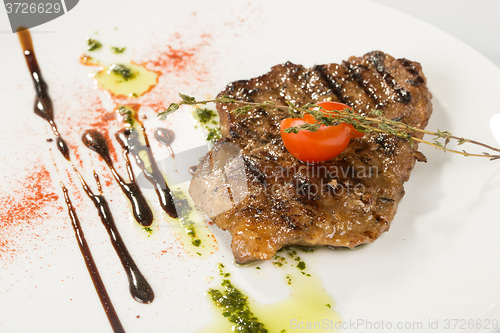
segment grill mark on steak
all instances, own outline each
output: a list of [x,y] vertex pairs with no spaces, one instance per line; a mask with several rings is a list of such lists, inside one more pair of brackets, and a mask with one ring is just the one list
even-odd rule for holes
[[412,85],[418,87],[419,87],[425,84],[425,80],[423,76],[421,75],[420,74],[420,70],[417,68],[415,63],[403,58],[399,59],[398,58],[398,62],[402,64],[406,69],[407,71],[413,75],[414,75],[414,78],[409,79],[408,82]]
[[251,156],[244,156],[243,159],[247,170],[254,176],[257,181],[265,187],[267,184],[266,177],[265,173],[260,170],[258,163],[254,160],[260,158],[253,155],[249,155]]
[[336,96],[336,101],[352,106],[349,100],[343,95],[342,90],[342,85],[338,84],[334,77],[328,75],[328,73],[325,69],[325,66],[321,65],[317,65],[312,69],[316,71],[326,84]]
[[[217,109],[221,118],[221,127],[224,138],[201,160],[190,186],[189,191],[198,206],[217,211],[222,207],[230,207],[225,211],[211,216],[215,224],[232,234],[232,251],[238,263],[271,258],[277,250],[287,245],[349,247],[372,242],[387,230],[397,210],[398,203],[404,194],[403,184],[408,180],[416,160],[425,160],[424,156],[413,149],[405,140],[384,134],[372,133],[352,141],[344,152],[332,160],[312,165],[302,163],[289,154],[282,143],[279,131],[280,121],[287,116],[287,112],[274,109],[253,109],[239,117],[230,112],[239,106],[234,104],[218,104]],[[317,65],[310,69],[289,62],[272,67],[268,73],[255,78],[233,82],[218,96],[226,95],[238,99],[257,102],[272,101],[280,105],[290,101],[298,105],[330,99],[348,104],[361,114],[367,114],[377,106],[383,105],[385,117],[399,119],[409,125],[421,128],[425,127],[432,111],[430,98],[420,64],[404,60],[398,60],[377,50],[360,57],[351,57],[343,65],[333,64]],[[239,163],[237,158],[228,168],[218,169],[217,163],[209,163],[211,155],[221,156],[224,145],[228,143],[238,147],[242,158],[243,174],[233,167]],[[219,189],[234,186],[231,198]],[[242,195],[238,191],[238,186],[249,191]],[[232,145],[225,149],[236,155]],[[244,177],[247,187],[239,183]],[[406,91],[412,99],[405,99]],[[226,172],[224,177],[216,176]]]
[[380,73],[389,86],[394,90],[399,97],[399,101],[403,103],[407,103],[411,102],[411,94],[405,89],[401,87],[387,69],[384,64],[385,54],[381,52],[374,52],[370,58],[371,61],[375,67],[378,73]]
[[358,85],[364,90],[366,94],[370,97],[374,104],[374,108],[378,109],[382,109],[385,107],[385,103],[381,99],[380,95],[377,94],[377,88],[372,84],[370,79],[367,76],[369,72],[364,66],[360,66],[344,60],[343,64],[347,69],[349,73]]

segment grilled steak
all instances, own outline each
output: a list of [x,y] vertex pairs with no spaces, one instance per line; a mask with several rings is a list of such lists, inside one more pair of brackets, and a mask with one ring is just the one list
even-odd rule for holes
[[[190,185],[190,192],[196,204],[212,218],[215,224],[232,234],[232,250],[237,263],[243,263],[258,259],[269,259],[281,248],[288,245],[350,247],[372,242],[388,229],[397,209],[398,203],[404,194],[403,184],[408,180],[416,160],[425,159],[407,141],[387,134],[371,133],[352,141],[344,152],[330,161],[314,164],[307,164],[295,159],[285,148],[279,134],[280,121],[287,116],[286,112],[273,109],[254,108],[245,115],[237,116],[230,112],[239,106],[232,104],[218,104],[217,109],[220,115],[223,137],[201,161]],[[385,116],[424,129],[432,112],[431,99],[420,64],[404,59],[396,59],[378,50],[359,57],[352,57],[340,64],[318,65],[310,69],[289,62],[274,67],[266,74],[256,78],[231,83],[219,94],[250,102],[271,101],[285,105],[288,100],[297,105],[327,100],[338,101],[350,105],[360,114],[369,114],[374,108],[383,111]]]

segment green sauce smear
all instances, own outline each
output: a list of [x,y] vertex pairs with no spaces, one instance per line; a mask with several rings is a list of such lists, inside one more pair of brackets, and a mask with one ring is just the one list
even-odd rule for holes
[[116,54],[120,54],[124,52],[126,49],[126,47],[118,47],[112,46],[111,48],[112,52]]
[[222,137],[221,133],[219,116],[216,112],[207,108],[196,108],[193,112],[193,117],[206,132],[207,134],[206,140],[211,142],[215,142]]
[[200,247],[202,243],[201,239],[197,235],[196,230],[194,226],[194,222],[190,218],[190,216],[193,211],[193,209],[189,203],[185,193],[180,190],[175,190],[171,192],[175,199],[176,203],[176,207],[179,213],[180,217],[180,221],[185,230],[186,234],[191,237],[191,244],[196,247]]
[[[319,328],[307,327],[307,332],[330,332],[335,331],[334,325],[342,320],[340,316],[335,310],[335,301],[321,286],[322,282],[316,277],[297,273],[302,271],[293,264],[297,257],[297,252],[292,247],[284,250],[283,259],[293,259],[288,263],[284,260],[284,266],[279,269],[285,269],[287,283],[292,292],[289,297],[270,304],[262,304],[245,295],[243,291],[231,282],[229,273],[225,272],[223,264],[219,264],[219,274],[222,279],[221,288],[213,288],[208,290],[208,295],[219,313],[212,324],[200,331],[200,333],[239,332],[251,333],[272,332],[289,333],[297,330],[299,324],[314,323],[329,324],[328,330],[323,326]],[[263,263],[269,269],[275,269],[272,264]]]
[[202,124],[207,124],[211,123],[212,124],[217,125],[217,121],[215,119],[217,118],[217,114],[215,111],[205,108],[199,108],[195,110],[198,121]]
[[137,72],[132,71],[131,67],[127,66],[123,64],[112,64],[109,68],[110,71],[120,76],[126,81],[133,78],[137,75]]
[[251,333],[267,333],[268,331],[253,313],[250,309],[248,302],[248,298],[227,279],[225,279],[220,283],[224,290],[211,289],[207,292],[217,307],[221,308],[223,316],[227,318],[229,322],[234,323],[234,332]]
[[234,286],[228,278],[231,274],[224,272],[224,265],[219,262],[219,275],[224,278],[220,285],[225,289],[221,290],[215,289],[209,289],[208,294],[217,307],[222,310],[222,314],[233,326],[232,330],[235,332],[250,333],[267,333],[268,331],[251,310],[249,304],[247,296]]
[[88,38],[87,41],[87,50],[90,51],[95,51],[101,48],[102,46],[102,44],[98,41],[94,39],[90,38]]

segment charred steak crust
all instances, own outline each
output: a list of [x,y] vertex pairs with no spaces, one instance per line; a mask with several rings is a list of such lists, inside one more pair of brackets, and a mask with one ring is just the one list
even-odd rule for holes
[[[398,203],[404,194],[403,184],[407,181],[418,155],[408,142],[393,136],[373,133],[352,141],[344,152],[330,161],[312,165],[305,164],[292,157],[284,147],[279,134],[279,122],[288,115],[278,110],[255,108],[241,117],[230,112],[239,106],[232,104],[218,104],[217,109],[220,115],[223,138],[217,145],[230,142],[241,148],[241,158],[244,163],[248,192],[242,201],[232,203],[232,208],[213,217],[213,223],[232,234],[232,251],[237,262],[242,263],[258,259],[269,259],[281,248],[288,245],[350,247],[372,242],[387,230],[396,212]],[[399,120],[415,127],[425,128],[432,111],[431,98],[420,64],[404,59],[398,59],[379,51],[373,51],[361,57],[352,57],[340,64],[319,65],[308,68],[288,62],[273,67],[267,74],[248,80],[237,81],[230,84],[219,94],[250,102],[273,101],[280,104],[290,101],[297,105],[328,100],[343,102],[353,107],[358,113],[367,114],[374,109],[383,110],[386,117]],[[200,181],[211,182],[206,172],[212,172],[219,165],[213,162],[214,153],[210,151],[201,162],[190,189],[195,201],[213,201],[209,187],[200,186]]]

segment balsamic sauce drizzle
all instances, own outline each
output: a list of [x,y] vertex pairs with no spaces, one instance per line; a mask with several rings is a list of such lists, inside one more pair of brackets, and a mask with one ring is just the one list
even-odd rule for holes
[[138,223],[145,227],[150,226],[153,222],[153,214],[140,188],[133,178],[131,182],[125,182],[123,178],[119,175],[114,167],[106,140],[101,133],[94,129],[91,129],[84,132],[82,136],[82,141],[86,147],[94,151],[104,160],[121,189],[128,199],[131,204],[134,217]]
[[106,289],[94,260],[87,242],[78,217],[70,199],[67,189],[61,181],[61,186],[63,191],[66,204],[68,208],[68,212],[77,241],[88,271],[98,295],[101,303],[114,332],[125,332],[112,303]]
[[[138,130],[134,129],[122,129],[115,135],[122,148],[126,154],[130,153],[134,158],[138,166],[144,174],[146,179],[153,185],[161,206],[164,211],[170,216],[174,218],[178,218],[178,214],[169,188],[160,170],[152,153],[147,135],[143,124],[137,117],[137,108],[133,116],[133,120],[140,128],[143,137],[144,143],[140,142]],[[146,160],[142,157],[146,155]]]
[[34,109],[35,114],[46,120],[50,125],[53,133],[56,138],[56,142],[58,149],[65,158],[68,162],[70,159],[69,149],[65,141],[60,134],[54,121],[53,114],[53,108],[51,100],[48,93],[48,87],[41,74],[41,72],[34,53],[31,37],[29,30],[18,31],[18,35],[23,51],[24,55],[34,83],[36,94]]
[[[134,299],[141,303],[149,303],[153,301],[154,297],[154,293],[151,287],[136,265],[133,259],[127,249],[119,233],[106,200],[102,195],[94,195],[94,194],[70,159],[69,149],[66,143],[58,131],[53,116],[53,109],[51,100],[48,91],[48,87],[42,77],[40,69],[36,59],[30,33],[28,29],[18,32],[18,36],[22,47],[28,68],[32,76],[35,87],[36,93],[34,112],[49,123],[56,138],[57,145],[58,149],[65,158],[70,164],[80,180],[83,188],[87,195],[92,201],[97,209],[102,223],[105,227],[108,233],[113,246],[126,272],[128,279],[130,292]],[[101,291],[96,289],[98,293]]]
[[98,211],[99,216],[110,238],[112,244],[115,250],[116,251],[128,277],[130,293],[137,302],[146,304],[151,303],[154,299],[154,293],[151,287],[136,265],[127,248],[117,228],[106,199],[101,195],[95,195],[80,174],[73,165],[74,170],[79,178],[83,188],[88,197],[89,197]]
[[175,155],[173,150],[171,146],[175,138],[175,134],[172,130],[165,128],[155,128],[154,131],[154,136],[156,140],[167,147],[169,154],[173,157],[171,158],[175,158]]

